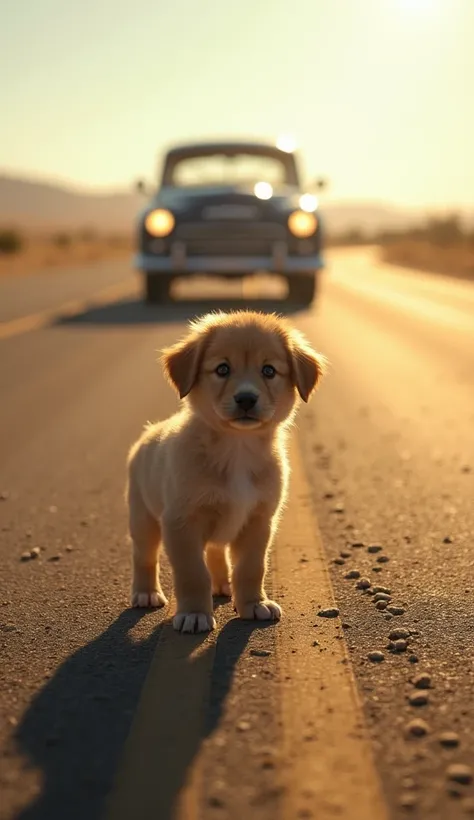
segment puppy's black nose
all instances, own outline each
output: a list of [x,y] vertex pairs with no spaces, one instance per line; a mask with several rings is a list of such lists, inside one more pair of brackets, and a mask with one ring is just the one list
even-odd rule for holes
[[258,396],[253,393],[247,392],[242,392],[235,394],[234,399],[239,408],[245,412],[247,412],[253,408],[254,408],[258,400]]

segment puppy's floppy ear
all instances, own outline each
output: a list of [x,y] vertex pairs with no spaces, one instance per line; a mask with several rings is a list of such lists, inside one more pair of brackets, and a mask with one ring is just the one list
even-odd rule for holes
[[303,402],[307,402],[318,385],[325,372],[326,366],[326,360],[323,355],[315,352],[310,346],[304,337],[296,332],[292,333],[290,349],[292,366],[293,381]]
[[199,368],[202,355],[203,340],[198,333],[192,333],[191,335],[174,345],[162,351],[161,361],[166,377],[176,389],[181,399],[187,396],[196,382],[199,372]]

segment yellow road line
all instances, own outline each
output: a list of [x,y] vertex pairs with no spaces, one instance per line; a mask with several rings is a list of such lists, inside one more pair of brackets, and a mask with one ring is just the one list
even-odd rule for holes
[[136,292],[136,285],[129,280],[124,281],[107,287],[87,298],[71,300],[55,308],[45,310],[16,319],[0,323],[0,339],[9,338],[49,326],[58,318],[75,316],[90,308],[117,301]]
[[[282,711],[286,788],[283,793],[283,818],[311,817],[322,820],[384,820],[388,817],[368,738],[365,733],[363,714],[339,619],[317,618],[318,605],[336,607],[320,534],[312,508],[311,493],[306,480],[301,456],[297,446],[293,446],[291,455],[292,471],[292,487],[290,509],[283,519],[274,559],[277,584],[288,584],[291,598],[295,603],[277,633],[282,681]],[[315,638],[319,645],[313,648]],[[319,622],[317,630],[313,625]]]
[[178,817],[182,820],[198,820],[198,768],[193,762],[200,746],[203,717],[203,706],[206,702],[214,658],[217,634],[186,636],[176,633],[169,622],[164,625],[141,695],[113,790],[107,802],[106,820],[133,820],[137,818],[159,818],[163,820]]

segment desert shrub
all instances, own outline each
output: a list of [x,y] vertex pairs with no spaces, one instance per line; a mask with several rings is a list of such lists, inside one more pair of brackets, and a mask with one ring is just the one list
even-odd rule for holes
[[90,227],[85,227],[79,232],[78,236],[79,240],[85,243],[92,243],[97,242],[98,238],[98,233],[94,228]]
[[64,232],[60,232],[52,236],[52,242],[56,247],[61,248],[66,248],[70,247],[73,241],[71,235]]
[[0,254],[15,254],[22,250],[24,246],[24,239],[18,231],[14,229],[0,229]]

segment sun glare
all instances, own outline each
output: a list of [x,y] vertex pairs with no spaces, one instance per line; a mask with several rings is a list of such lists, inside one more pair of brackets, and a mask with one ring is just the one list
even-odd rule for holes
[[398,4],[403,8],[409,11],[417,12],[430,10],[433,6],[435,0],[397,0]]

